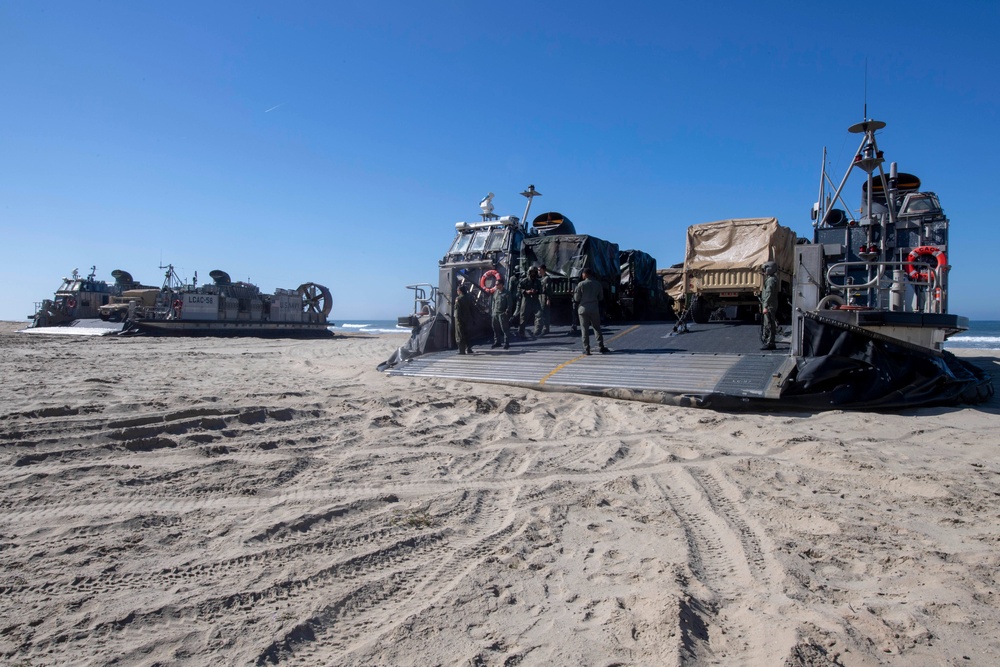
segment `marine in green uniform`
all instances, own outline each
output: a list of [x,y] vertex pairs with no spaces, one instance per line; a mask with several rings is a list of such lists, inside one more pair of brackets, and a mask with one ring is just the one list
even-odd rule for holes
[[604,299],[603,287],[598,281],[592,280],[590,269],[584,269],[581,274],[583,279],[576,287],[574,291],[573,300],[578,316],[581,329],[581,336],[585,355],[591,355],[589,330],[592,326],[595,331],[600,353],[604,354],[611,351],[605,347],[600,320],[600,304]]
[[777,268],[775,262],[764,262],[762,269],[765,275],[761,295],[761,306],[762,322],[764,329],[763,339],[765,343],[761,350],[776,350],[775,340],[777,329],[777,323],[776,319],[778,303],[778,282],[776,274]]
[[469,338],[469,329],[472,324],[474,316],[474,305],[471,297],[468,293],[469,288],[467,284],[461,283],[458,288],[459,293],[455,301],[454,308],[455,337],[458,348],[458,354],[472,354],[472,347]]
[[541,292],[539,298],[541,332],[543,335],[550,333],[550,324],[551,298],[553,289],[552,278],[548,275],[546,265],[543,264],[538,267],[539,278],[541,285]]
[[525,338],[525,330],[529,321],[534,321],[534,335],[538,337],[541,333],[541,323],[539,311],[539,296],[542,290],[541,282],[538,277],[538,271],[537,267],[531,267],[526,277],[519,282],[520,302],[520,316],[518,334],[521,338]]
[[502,345],[504,349],[509,349],[510,327],[509,322],[511,313],[512,301],[511,295],[506,289],[505,282],[502,276],[496,280],[496,290],[493,295],[491,311],[494,336],[493,348],[497,348]]

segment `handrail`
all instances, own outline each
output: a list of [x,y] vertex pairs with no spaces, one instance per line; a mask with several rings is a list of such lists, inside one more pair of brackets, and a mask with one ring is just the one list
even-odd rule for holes
[[[934,279],[926,281],[918,281],[910,278],[910,282],[915,285],[935,287],[940,285],[939,267],[926,262],[916,261],[911,262],[889,261],[872,262],[864,261],[845,261],[832,264],[827,268],[826,282],[830,289],[841,291],[866,289],[877,286],[884,276],[886,267],[893,267],[903,271],[906,264],[923,265],[928,268],[927,275]],[[877,266],[879,270],[874,278],[866,283],[854,284],[838,284],[834,282],[832,272],[839,267],[850,267],[853,266],[862,266],[866,267]]]
[[[874,289],[879,290],[886,289],[880,284],[886,275],[886,269],[890,267],[895,271],[899,270],[907,275],[906,282],[915,287],[927,287],[927,296],[923,310],[917,312],[942,312],[943,302],[943,292],[942,267],[918,260],[914,261],[847,261],[834,263],[827,268],[826,283],[830,291],[848,293]],[[835,282],[833,272],[849,267],[877,267],[876,275],[868,282],[853,284],[842,284]],[[905,265],[926,267],[927,280],[916,280],[906,270]],[[889,287],[890,292],[895,288]]]
[[439,308],[438,300],[439,296],[437,287],[429,283],[420,283],[406,286],[407,289],[414,290],[414,302],[413,315],[429,315],[438,312]]

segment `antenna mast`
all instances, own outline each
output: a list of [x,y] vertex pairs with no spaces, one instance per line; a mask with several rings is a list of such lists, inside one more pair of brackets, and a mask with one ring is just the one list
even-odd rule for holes
[[527,219],[533,197],[542,196],[541,192],[536,192],[534,184],[528,186],[528,189],[520,194],[528,199],[524,214],[524,218],[522,220],[522,226],[526,231],[528,226],[528,221]]

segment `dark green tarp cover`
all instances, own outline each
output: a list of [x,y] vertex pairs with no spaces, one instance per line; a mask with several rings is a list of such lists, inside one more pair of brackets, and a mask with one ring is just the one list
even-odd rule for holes
[[659,281],[657,273],[656,259],[647,253],[639,250],[626,250],[620,252],[621,284],[633,286],[637,289],[644,288],[655,292],[659,289]]
[[555,235],[557,236],[533,237],[525,239],[522,249],[522,269],[525,274],[530,266],[545,264],[550,274],[578,279],[581,269],[588,268],[594,272],[594,279],[618,285],[620,268],[618,245],[589,235]]
[[545,264],[549,275],[552,302],[550,316],[552,325],[570,324],[576,321],[571,300],[574,289],[581,279],[580,274],[584,268],[591,269],[593,279],[603,284],[605,296],[603,307],[604,312],[613,319],[618,316],[617,295],[620,285],[619,249],[616,244],[588,235],[569,234],[526,238],[522,244],[521,275],[525,275],[530,267]]

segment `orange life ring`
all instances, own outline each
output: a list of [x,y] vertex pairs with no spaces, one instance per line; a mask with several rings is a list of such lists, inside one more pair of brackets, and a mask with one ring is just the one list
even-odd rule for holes
[[75,298],[70,297],[72,298],[67,299],[66,303],[67,307],[71,309],[76,307],[77,303],[75,299]]
[[[484,272],[480,280],[479,284],[482,290],[488,294],[492,294],[497,291],[498,285],[498,281],[502,278],[499,272],[495,270],[489,270]],[[492,279],[492,283],[487,286],[487,279]]]
[[944,268],[947,264],[947,259],[945,253],[939,248],[932,246],[922,246],[914,249],[908,254],[906,270],[911,280],[928,281],[930,277],[928,271],[920,271],[912,263],[918,261],[923,257],[931,256],[930,257],[936,258],[938,268]]

